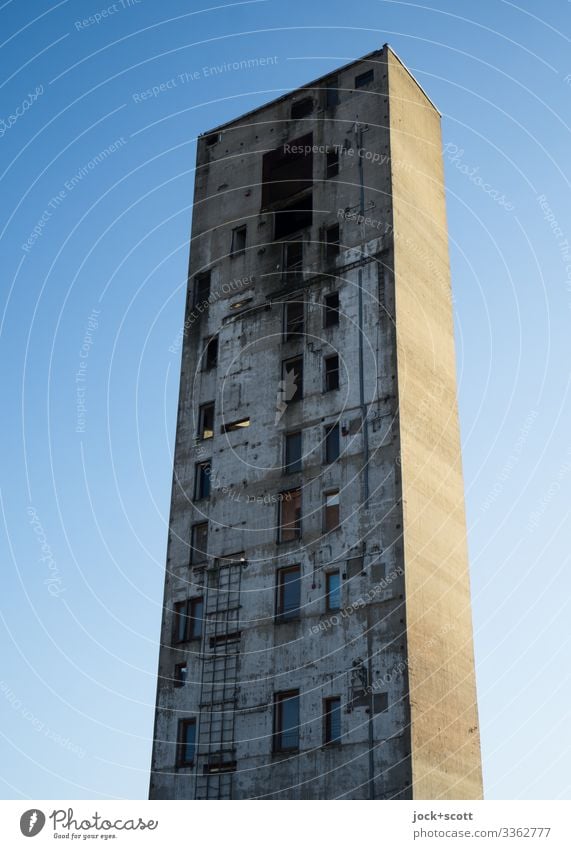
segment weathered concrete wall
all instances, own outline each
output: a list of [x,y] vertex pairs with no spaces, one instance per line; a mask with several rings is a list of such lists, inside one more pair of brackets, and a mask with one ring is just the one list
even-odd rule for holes
[[482,792],[479,735],[476,698],[461,452],[457,409],[454,340],[440,123],[440,116],[396,56],[389,52],[390,140],[391,147],[399,409],[404,520],[404,555],[406,594],[408,665],[412,735],[413,794],[415,798],[481,798]]

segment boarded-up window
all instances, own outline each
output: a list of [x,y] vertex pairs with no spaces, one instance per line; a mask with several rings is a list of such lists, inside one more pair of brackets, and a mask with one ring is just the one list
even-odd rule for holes
[[339,504],[340,506],[339,490],[335,489],[325,493],[324,514],[324,531],[330,531],[336,529],[339,525]]
[[297,750],[299,746],[299,690],[294,690],[275,694],[274,705],[274,751],[288,751]]
[[280,493],[279,510],[279,541],[284,542],[299,539],[301,535],[301,490],[297,489]]

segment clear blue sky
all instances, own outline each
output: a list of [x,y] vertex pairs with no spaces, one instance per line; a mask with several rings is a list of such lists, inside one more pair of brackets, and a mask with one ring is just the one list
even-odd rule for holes
[[[487,798],[569,798],[571,576],[570,549],[571,449],[569,383],[571,344],[571,257],[563,244],[571,235],[569,205],[571,88],[570,3],[560,0],[542,4],[496,0],[459,4],[451,0],[405,3],[380,0],[209,4],[179,0],[120,2],[99,23],[80,22],[111,7],[97,0],[48,2],[8,0],[0,5],[0,130],[2,287],[1,352],[3,391],[1,488],[3,561],[0,686],[0,794],[8,798],[145,798],[147,793],[180,356],[168,351],[182,323],[197,134],[389,42],[417,76],[443,114],[461,416],[485,786]],[[271,55],[274,64],[237,71],[203,69]],[[142,101],[133,95],[175,79],[156,96]]]

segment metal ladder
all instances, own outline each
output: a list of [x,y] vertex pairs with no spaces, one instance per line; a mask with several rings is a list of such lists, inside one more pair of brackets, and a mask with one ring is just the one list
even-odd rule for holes
[[234,736],[235,713],[239,694],[238,678],[240,649],[240,594],[242,567],[242,561],[220,561],[209,571],[205,603],[199,724],[196,759],[197,765],[195,799],[232,799],[233,776],[236,766],[236,754]]

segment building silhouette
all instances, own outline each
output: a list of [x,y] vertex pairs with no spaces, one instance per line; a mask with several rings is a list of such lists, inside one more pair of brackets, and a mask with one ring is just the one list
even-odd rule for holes
[[457,407],[454,343],[439,111],[388,45],[199,137],[162,628],[150,796],[163,799],[477,799],[482,793],[463,486]]

